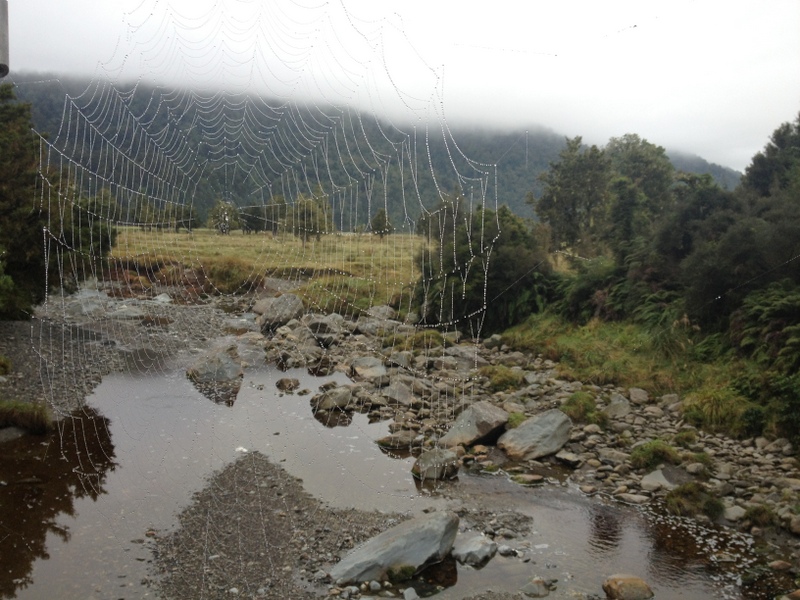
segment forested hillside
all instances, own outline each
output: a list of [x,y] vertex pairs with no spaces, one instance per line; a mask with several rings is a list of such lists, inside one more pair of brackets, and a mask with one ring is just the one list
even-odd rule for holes
[[[424,298],[423,319],[458,323],[461,330],[486,334],[520,325],[506,337],[507,342],[556,360],[576,378],[598,384],[622,382],[667,392],[687,392],[686,417],[690,422],[740,435],[766,434],[797,438],[800,427],[800,118],[783,124],[774,131],[765,149],[754,156],[738,188],[726,191],[709,175],[677,172],[664,149],[633,134],[611,139],[604,147],[584,145],[580,137],[572,138],[539,179],[543,192],[529,194],[528,201],[540,219],[533,229],[511,214],[483,215],[483,221],[503,224],[504,232],[490,250],[470,236],[467,223],[445,238],[442,264],[422,256],[418,298]],[[493,263],[492,269],[458,269],[475,264]],[[445,285],[451,272],[460,277],[458,286]]]
[[[223,110],[212,123],[191,91],[170,90],[139,84],[114,88],[78,78],[49,78],[22,74],[17,76],[19,100],[31,103],[34,127],[53,141],[76,135],[72,120],[78,108],[90,115],[94,136],[108,135],[108,142],[119,148],[140,147],[130,138],[144,129],[153,140],[179,137],[183,148],[190,148],[200,165],[195,180],[183,192],[184,198],[163,200],[162,206],[137,206],[129,211],[137,219],[164,212],[176,213],[175,202],[203,223],[213,205],[220,200],[251,211],[267,206],[291,203],[300,196],[322,197],[332,206],[335,227],[344,231],[366,226],[384,204],[390,220],[399,230],[411,230],[422,212],[438,205],[444,195],[460,191],[472,205],[507,205],[519,216],[534,217],[533,208],[524,201],[529,192],[539,196],[542,189],[538,177],[565,146],[565,136],[540,127],[510,131],[483,129],[447,129],[396,124],[342,108],[295,104],[267,99],[225,97]],[[676,168],[695,173],[709,173],[728,190],[737,183],[738,173],[696,157],[674,154]],[[263,129],[264,137],[258,140],[242,138],[244,131]],[[226,139],[218,139],[219,118],[225,120]],[[134,188],[144,196],[159,197],[155,190]],[[96,149],[92,169],[96,171],[102,158]],[[137,127],[125,125],[125,118],[138,121]]]

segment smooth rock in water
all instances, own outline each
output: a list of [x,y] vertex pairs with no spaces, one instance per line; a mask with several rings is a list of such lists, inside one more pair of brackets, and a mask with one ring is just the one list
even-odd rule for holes
[[497,443],[497,447],[502,449],[511,459],[533,459],[557,453],[566,443],[569,439],[572,422],[568,416],[558,409],[550,409],[525,421],[516,428],[508,431],[501,436]]
[[458,445],[472,445],[489,436],[499,433],[508,421],[509,415],[505,410],[485,401],[480,401],[470,406],[459,415],[448,432],[438,442],[445,447],[452,447]]
[[279,390],[284,391],[288,391],[290,392],[295,390],[299,387],[300,383],[298,379],[294,378],[281,378],[276,382],[276,386]]
[[195,362],[187,371],[188,378],[196,383],[229,382],[243,377],[243,370],[236,346],[228,346],[211,350],[199,358]]
[[414,477],[419,480],[443,480],[452,478],[456,476],[459,468],[458,457],[454,452],[441,448],[435,448],[435,449],[424,451],[416,460],[412,468],[411,472]]
[[257,320],[262,332],[270,332],[290,322],[291,320],[299,318],[305,310],[301,299],[297,296],[293,294],[287,293],[275,298],[263,298],[254,305],[252,311],[260,315]]
[[352,375],[360,379],[370,380],[384,376],[388,373],[381,359],[370,356],[364,356],[356,358],[352,362],[350,368]]
[[410,577],[428,565],[440,562],[448,555],[451,550],[458,531],[459,519],[456,514],[449,512],[435,512],[402,523],[378,535],[347,554],[329,573],[333,581],[338,585],[387,579],[390,575],[395,579],[399,576]]
[[418,434],[413,430],[403,429],[379,439],[376,442],[380,447],[390,449],[407,449],[412,445]]
[[626,417],[631,411],[630,402],[625,398],[619,394],[614,393],[611,397],[610,401],[603,411],[610,419],[620,419]]
[[480,534],[476,534],[471,536],[459,536],[456,540],[451,554],[459,563],[477,567],[483,565],[491,559],[497,552],[497,544],[492,540]]
[[353,395],[351,387],[347,386],[339,386],[315,396],[311,399],[311,405],[317,410],[323,410],[328,411],[334,409],[338,409],[343,410],[349,407],[353,401]]
[[655,596],[648,584],[640,578],[632,575],[622,574],[615,574],[606,579],[602,586],[609,600],[646,600]]
[[521,588],[520,591],[529,597],[538,598],[542,598],[549,595],[549,588],[545,580],[540,577],[535,577]]

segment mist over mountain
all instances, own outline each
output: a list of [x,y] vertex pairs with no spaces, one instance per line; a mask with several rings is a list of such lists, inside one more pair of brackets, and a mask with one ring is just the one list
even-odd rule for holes
[[[91,113],[87,135],[92,137],[90,154],[104,144],[121,148],[144,148],[133,141],[137,135],[189,145],[202,165],[181,201],[193,206],[202,220],[217,198],[244,207],[270,203],[278,194],[290,202],[299,194],[328,194],[338,214],[337,227],[347,231],[367,222],[378,206],[386,205],[391,221],[410,228],[424,209],[436,206],[443,195],[459,191],[474,205],[506,205],[523,217],[535,216],[525,198],[531,193],[538,198],[542,190],[539,178],[560,155],[567,137],[543,126],[514,129],[499,129],[483,126],[397,125],[378,116],[340,107],[328,107],[251,97],[173,90],[141,83],[115,87],[86,78],[19,74],[15,78],[19,100],[31,103],[35,128],[52,139],[70,134],[66,125],[78,107]],[[710,175],[725,189],[734,189],[742,174],[685,152],[667,151],[676,170]],[[158,195],[135,182],[116,182],[140,193]],[[86,162],[96,174],[101,167],[99,154]]]

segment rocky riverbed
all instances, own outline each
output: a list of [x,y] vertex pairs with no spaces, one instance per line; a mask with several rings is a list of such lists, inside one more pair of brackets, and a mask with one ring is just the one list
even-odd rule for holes
[[[57,415],[78,406],[103,375],[114,370],[145,372],[182,353],[192,357],[187,374],[213,402],[235,402],[243,371],[264,361],[286,368],[304,368],[318,374],[344,372],[353,383],[302,391],[285,381],[285,393],[308,393],[310,411],[329,425],[346,424],[355,412],[390,422],[391,435],[379,442],[390,451],[409,452],[422,458],[434,452],[440,471],[422,471],[425,478],[451,477],[461,471],[504,472],[522,486],[575,484],[587,495],[600,494],[631,505],[659,504],[675,486],[693,480],[724,505],[718,521],[772,545],[773,568],[798,574],[800,473],[795,450],[786,440],[735,440],[694,430],[683,421],[681,399],[673,394],[655,398],[643,390],[593,386],[557,378],[555,364],[504,347],[496,336],[475,344],[452,334],[442,337],[398,321],[391,307],[377,307],[355,319],[341,315],[309,314],[291,294],[241,301],[238,312],[223,312],[213,305],[176,306],[168,293],[150,298],[112,299],[103,291],[85,290],[42,309],[29,324],[3,324],[0,353],[12,357],[14,371],[0,383],[5,396],[49,401]],[[333,509],[306,493],[301,483],[257,453],[251,453],[216,474],[207,487],[182,514],[175,532],[153,532],[154,584],[166,597],[256,597],[267,598],[411,596],[402,585],[375,581],[339,586],[327,574],[349,550],[409,516]],[[502,540],[502,530],[523,531],[530,525],[524,515],[483,506],[461,507],[463,528]],[[676,448],[676,459],[637,468],[632,458],[637,447],[658,438]],[[590,398],[598,423],[572,421],[559,410],[578,392]],[[765,507],[775,524],[754,521],[759,512],[752,507]],[[499,386],[492,373],[509,376],[512,383]],[[531,597],[485,593],[474,598]],[[458,497],[458,485],[447,487],[448,496]],[[228,493],[232,502],[219,502]],[[262,527],[267,518],[275,527]]]

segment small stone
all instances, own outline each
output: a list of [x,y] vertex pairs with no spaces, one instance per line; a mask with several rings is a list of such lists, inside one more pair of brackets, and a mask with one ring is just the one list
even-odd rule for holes
[[774,560],[768,564],[769,568],[775,571],[787,571],[792,569],[792,564],[786,561],[780,560]]
[[648,584],[640,578],[632,575],[622,574],[615,574],[606,579],[602,586],[609,600],[646,600],[655,596]]
[[529,597],[538,598],[542,598],[549,595],[549,588],[546,582],[540,577],[535,577],[521,588],[520,591]]

